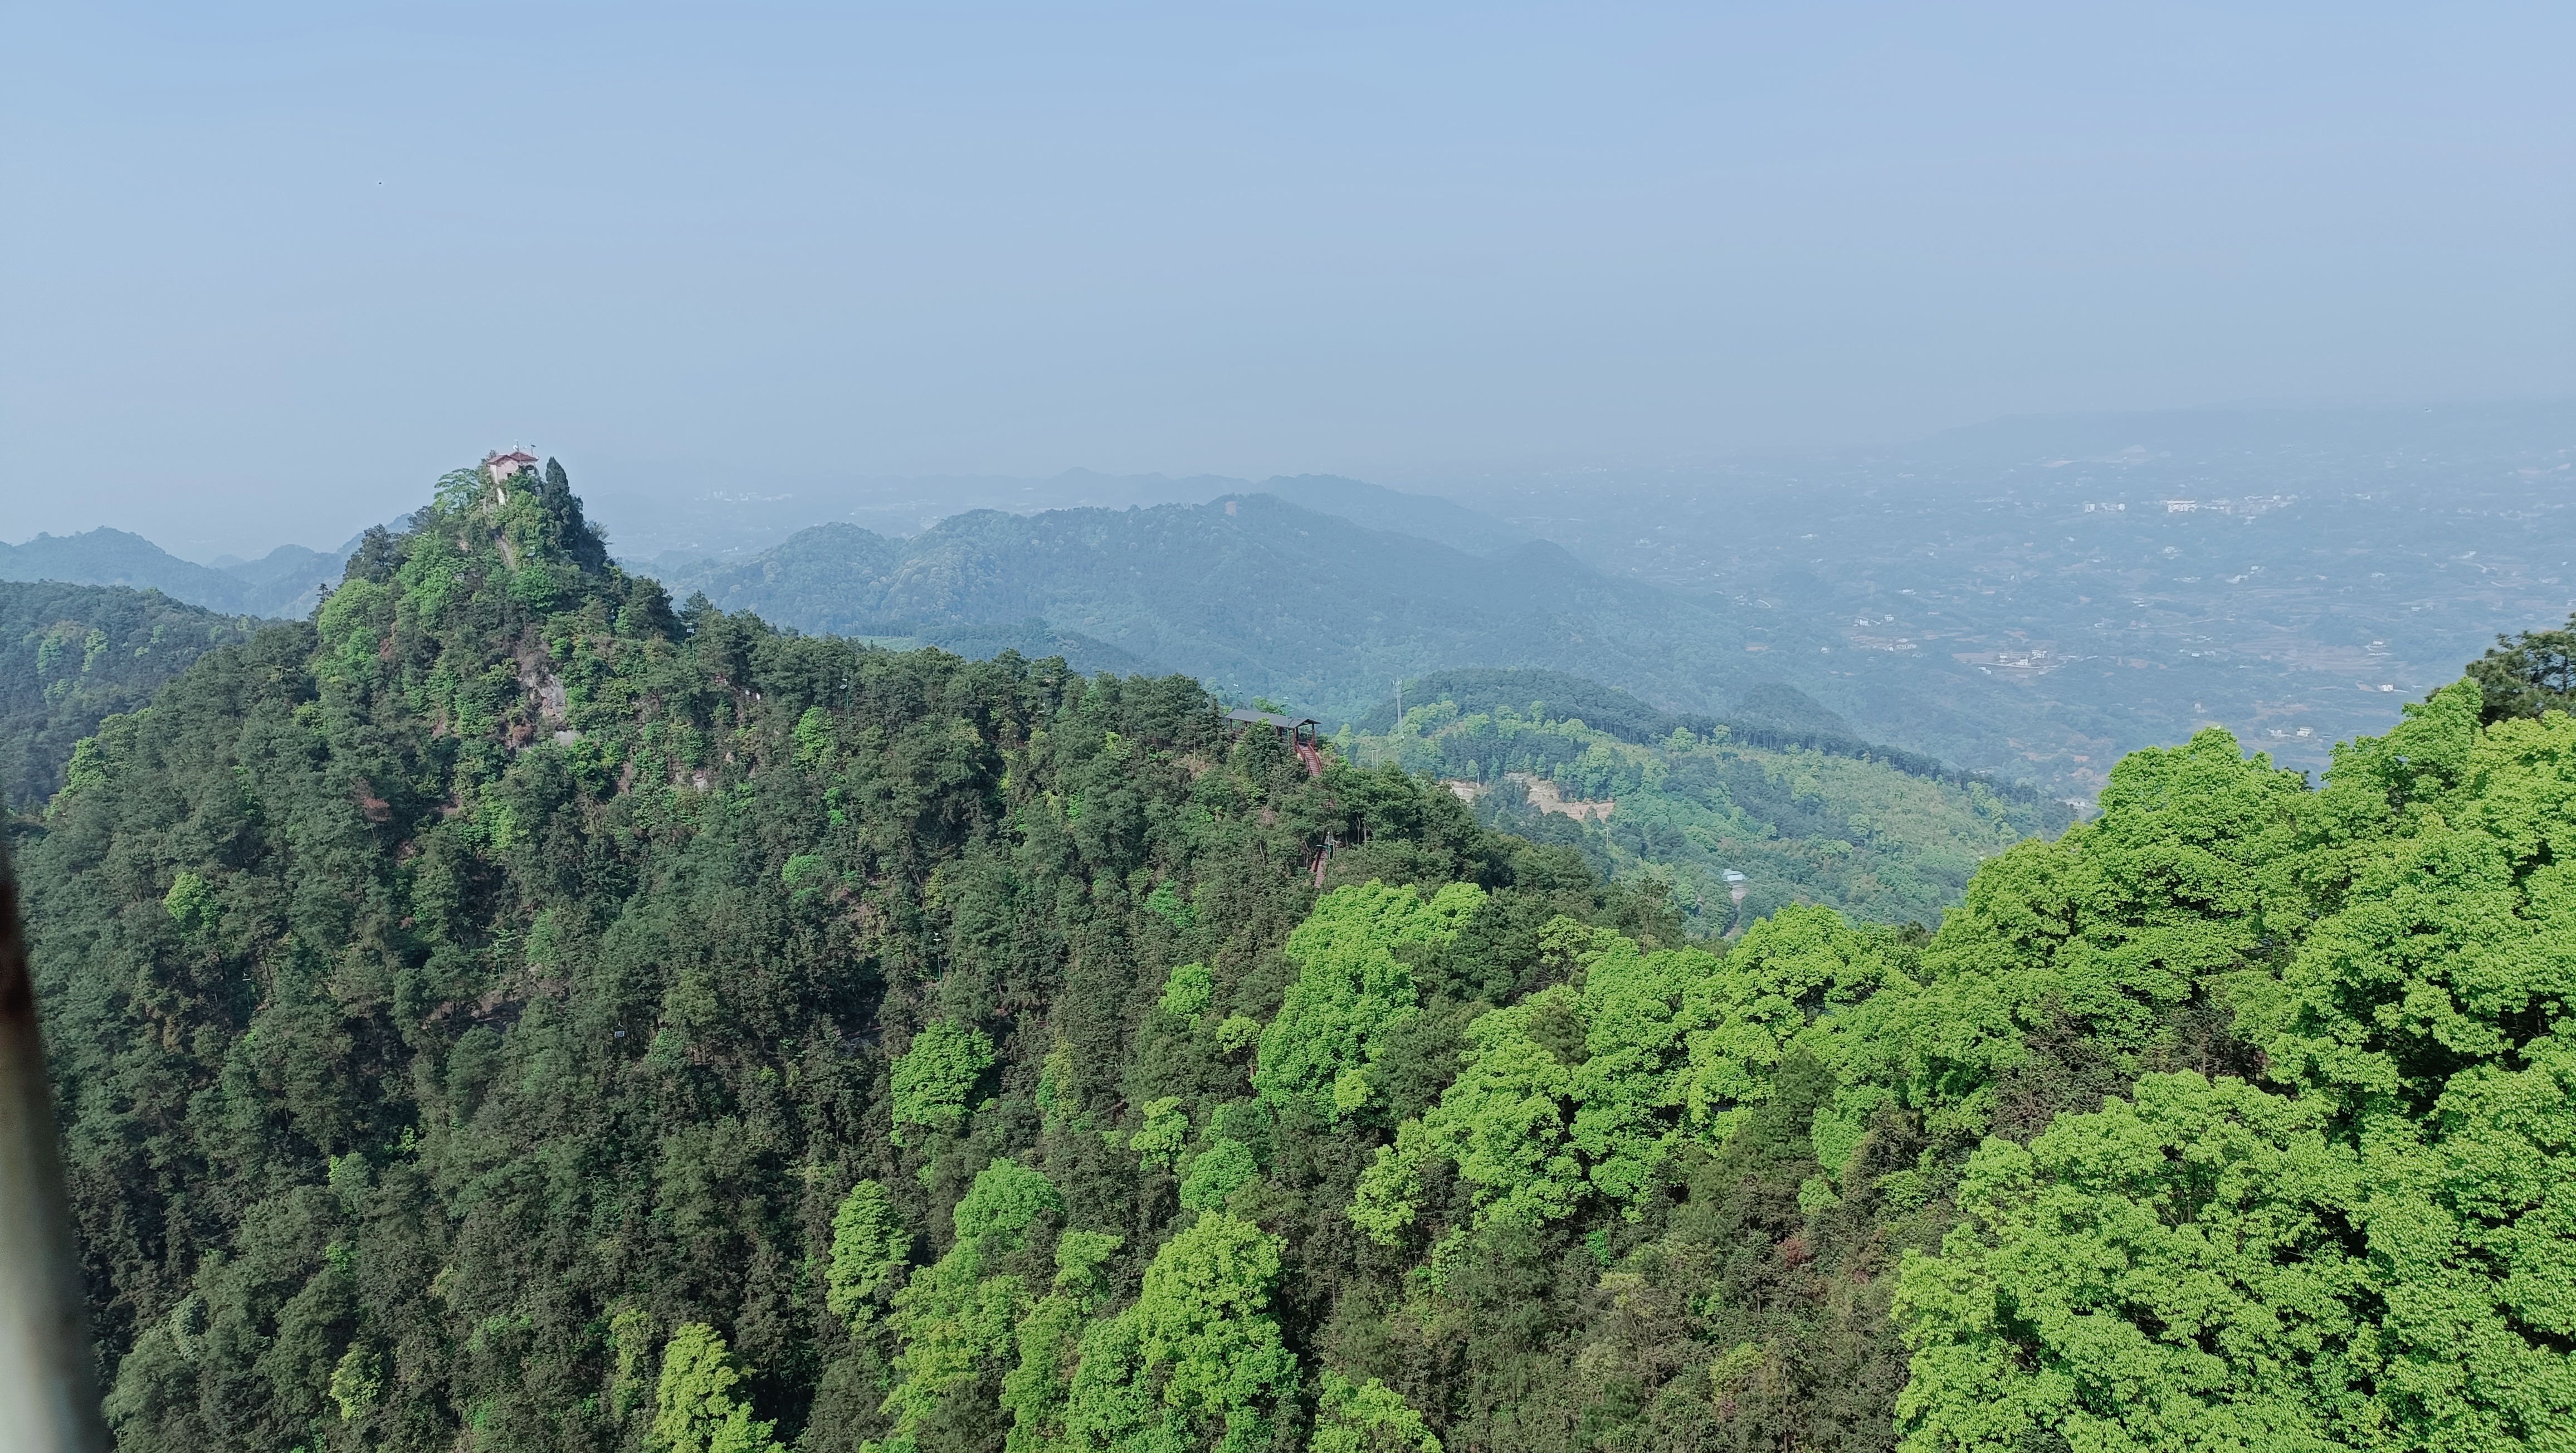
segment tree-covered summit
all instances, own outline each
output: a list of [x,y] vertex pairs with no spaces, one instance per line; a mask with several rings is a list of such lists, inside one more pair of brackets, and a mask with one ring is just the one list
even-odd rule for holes
[[[214,652],[138,712],[108,720],[20,852],[116,1426],[123,1446],[637,1446],[671,1437],[673,1407],[747,1399],[786,1436],[820,1448],[898,1433],[922,1291],[854,1331],[823,1279],[852,1186],[881,1184],[902,1263],[952,1250],[951,1214],[998,1163],[1032,1165],[1062,1199],[1008,1255],[1052,1256],[1066,1224],[1124,1238],[1083,1299],[1132,1300],[1185,1211],[1169,1168],[1148,1174],[1124,1141],[1142,1103],[1239,1079],[1293,969],[1281,946],[1323,883],[1474,881],[1487,896],[1468,934],[1481,953],[1435,983],[1500,997],[1541,971],[1538,927],[1559,914],[1677,937],[1669,908],[1598,884],[1577,855],[1486,833],[1447,792],[1335,762],[1321,782],[1265,730],[1237,735],[1195,682],[1075,677],[1056,663],[884,651],[668,601],[605,560],[561,481],[498,480],[451,474],[405,532],[371,536],[318,616]],[[1315,1127],[1268,1117],[1239,1127],[1261,1153],[1355,1154]],[[1191,965],[1206,983],[1203,1038],[1161,1007],[1167,978]],[[1305,1428],[1315,1383],[1282,1373],[1258,1425]],[[1300,1239],[1244,1230],[1255,1242],[1193,1241],[1214,1256],[1299,1257]],[[1139,1376],[1166,1377],[1146,1319]],[[1299,1338],[1313,1307],[1270,1313]]]

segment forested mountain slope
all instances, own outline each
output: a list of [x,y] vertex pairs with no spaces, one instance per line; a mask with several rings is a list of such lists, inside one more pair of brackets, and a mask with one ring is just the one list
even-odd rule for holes
[[[1398,683],[1405,705],[1449,703],[1465,716],[1510,713],[1536,720],[1576,720],[1619,741],[1640,745],[1660,745],[1677,731],[1704,737],[1723,733],[1730,741],[1771,750],[1800,750],[1882,764],[1905,774],[1982,788],[2012,802],[2037,809],[2046,821],[2062,826],[2074,804],[2051,798],[2033,785],[1960,769],[1928,756],[1860,738],[1845,719],[1797,689],[1778,682],[1759,682],[1736,696],[1724,714],[1664,711],[1618,689],[1565,672],[1523,668],[1445,670]],[[1384,734],[1397,726],[1399,698],[1391,697],[1350,724],[1365,734]]]
[[103,717],[144,706],[156,689],[212,648],[246,639],[257,623],[180,604],[156,592],[47,582],[0,582],[0,813],[38,809],[60,784],[75,743],[94,732]]
[[1478,820],[1538,841],[1575,845],[1604,877],[1666,884],[1694,933],[1732,932],[1791,903],[1821,903],[1862,921],[1932,925],[1960,898],[1978,864],[2029,836],[2062,832],[2073,819],[2069,807],[2025,788],[1967,777],[1833,733],[1831,715],[1783,687],[1755,698],[1805,728],[1661,713],[1628,695],[1557,672],[1449,672],[1407,684],[1405,718],[1380,734],[1348,734],[1339,740],[1355,759],[1437,776],[1475,801]]
[[2461,684],[2342,753],[2322,790],[2212,732],[2122,761],[2095,820],[2003,852],[1931,935],[1790,906],[1723,947],[1686,937],[1668,904],[1597,882],[1578,854],[1489,832],[1434,783],[1332,760],[1318,781],[1264,729],[1237,738],[1194,683],[1072,677],[1051,664],[879,651],[668,601],[609,563],[562,483],[506,494],[461,472],[405,535],[370,539],[320,617],[220,650],[100,735],[71,784],[17,843],[80,1223],[121,1448],[878,1449],[881,1453],[1595,1448],[2526,1448],[2576,1438],[2568,1046],[2576,723]]

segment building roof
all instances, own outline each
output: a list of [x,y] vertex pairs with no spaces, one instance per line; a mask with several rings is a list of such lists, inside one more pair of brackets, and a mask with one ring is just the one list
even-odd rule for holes
[[1227,719],[1235,722],[1267,724],[1279,728],[1293,728],[1301,726],[1320,726],[1319,722],[1312,717],[1298,718],[1247,709],[1235,709],[1227,713]]

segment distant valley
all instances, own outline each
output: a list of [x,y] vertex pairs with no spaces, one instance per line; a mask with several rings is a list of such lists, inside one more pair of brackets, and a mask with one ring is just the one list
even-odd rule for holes
[[2032,777],[2091,791],[2121,753],[2219,723],[2286,766],[2322,770],[2332,742],[2388,729],[2402,705],[2449,681],[2498,634],[2558,624],[2576,605],[2576,406],[2558,403],[2486,407],[2218,410],[2006,420],[1869,456],[1680,475],[1615,477],[1579,493],[1550,480],[1457,490],[1461,498],[1561,544],[1602,570],[1824,633],[1839,656],[1815,694],[1898,741],[2003,767],[1913,721],[1932,702],[2010,722],[2008,756]]

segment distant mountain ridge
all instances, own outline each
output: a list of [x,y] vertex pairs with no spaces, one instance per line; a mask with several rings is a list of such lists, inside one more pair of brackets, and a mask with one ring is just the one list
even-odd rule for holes
[[987,508],[1020,515],[1079,508],[1115,510],[1198,504],[1234,493],[1266,493],[1372,528],[1416,535],[1477,555],[1499,555],[1534,537],[1530,531],[1446,499],[1333,475],[1275,476],[1259,482],[1221,476],[1116,475],[1072,468],[1041,480],[976,475],[795,482],[698,491],[681,498],[658,493],[623,499],[618,507],[620,557],[633,567],[659,573],[711,559],[730,563],[774,547],[797,531],[823,523],[853,524],[888,538],[910,538],[956,515]]
[[[1672,711],[1709,714],[1759,684],[1786,676],[1819,691],[1832,687],[1808,662],[1815,644],[1771,618],[1600,573],[1559,547],[1446,500],[1315,474],[1270,481],[1296,497],[1249,490],[1193,505],[955,514],[904,540],[843,522],[800,529],[771,549],[729,559],[661,560],[646,568],[681,597],[701,589],[716,603],[808,632],[856,634],[890,645],[931,644],[965,655],[1061,656],[1083,672],[1183,671],[1237,696],[1271,695],[1338,722],[1374,707],[1397,678],[1464,666],[1559,669],[1612,682]],[[259,560],[196,565],[126,531],[103,529],[0,547],[0,578],[138,587],[231,615],[307,615],[322,581],[336,581],[348,554],[283,545]],[[1083,476],[1055,482],[1092,493],[1221,483]]]
[[1746,634],[1727,618],[1654,589],[1600,575],[1550,543],[1526,541],[1494,560],[1415,536],[1371,528],[1266,494],[1247,492],[1203,505],[1012,514],[983,510],[953,517],[904,542],[846,525],[816,526],[749,560],[668,571],[663,578],[677,596],[701,590],[715,603],[809,631],[938,638],[961,628],[1020,624],[1033,618],[1236,693],[1274,696],[1338,720],[1373,706],[1397,677],[1464,662],[1590,668],[1685,709],[1701,709],[1750,678]]
[[215,567],[180,559],[141,536],[107,526],[69,536],[40,535],[21,545],[0,544],[0,581],[46,581],[157,590],[174,600],[230,615],[293,617],[308,613],[318,597],[318,587],[337,582],[354,542],[333,553],[284,544],[258,560]]
[[[805,630],[952,643],[968,630],[1023,629],[1032,621],[1155,667],[1194,675],[1237,697],[1270,696],[1338,724],[1387,701],[1395,680],[1464,667],[1549,669],[1620,687],[1660,711],[1712,714],[1766,681],[1822,685],[1817,643],[1769,613],[1686,599],[1655,586],[1602,574],[1547,541],[1525,541],[1493,559],[1417,536],[1371,528],[1267,494],[1245,492],[1202,505],[957,515],[906,541],[843,524],[815,527],[748,559],[664,569],[660,576],[677,597],[702,590],[714,604]],[[1959,738],[1994,734],[1965,720],[1946,724]]]

